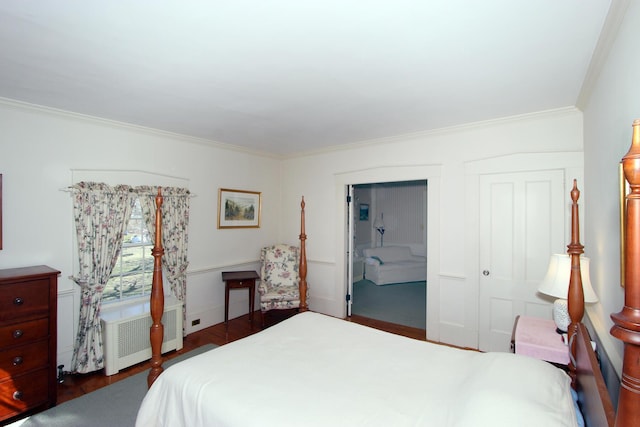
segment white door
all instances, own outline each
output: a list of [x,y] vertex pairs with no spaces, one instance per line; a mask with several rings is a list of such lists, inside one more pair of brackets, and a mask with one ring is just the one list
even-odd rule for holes
[[347,230],[348,228],[347,237],[347,276],[346,315],[350,317],[352,313],[353,293],[353,285],[354,249],[355,232],[354,234],[355,221],[354,214],[355,216],[354,201],[353,197],[354,193],[353,185],[347,185]]
[[537,288],[546,272],[550,254],[560,251],[566,251],[564,236],[565,201],[569,201],[569,195],[564,193],[564,173],[558,169],[543,171],[481,175],[480,180],[480,237],[479,348],[484,351],[509,351],[514,321],[517,315],[529,315],[539,317],[548,317],[550,312],[549,303],[537,294]]

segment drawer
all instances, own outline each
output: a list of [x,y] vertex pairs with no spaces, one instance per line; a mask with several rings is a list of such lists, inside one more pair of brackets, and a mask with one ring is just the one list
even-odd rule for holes
[[48,315],[49,307],[49,280],[42,279],[8,284],[0,287],[0,322],[4,323],[9,321],[12,322],[42,316]]
[[6,350],[0,351],[0,381],[10,377],[22,374],[26,372],[35,370],[40,368],[47,367],[48,363],[48,357],[49,345],[48,340],[42,340],[34,343],[16,347]]
[[18,376],[0,383],[0,420],[8,418],[29,409],[49,402],[47,369],[43,369],[32,373]]
[[48,337],[49,333],[48,317],[43,319],[41,319],[7,325],[0,327],[0,348],[27,344],[36,340]]

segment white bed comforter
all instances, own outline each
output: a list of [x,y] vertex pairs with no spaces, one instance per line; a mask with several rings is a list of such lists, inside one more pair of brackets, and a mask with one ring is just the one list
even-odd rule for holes
[[156,380],[143,401],[136,422],[136,427],[259,426],[526,426],[577,426],[568,375],[549,364],[523,356],[505,353],[483,353],[461,350],[402,337],[316,313],[305,312],[262,332],[193,357],[170,367]]

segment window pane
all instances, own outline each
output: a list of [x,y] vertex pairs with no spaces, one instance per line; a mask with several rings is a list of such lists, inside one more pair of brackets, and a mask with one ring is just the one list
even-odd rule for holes
[[149,233],[143,220],[139,200],[136,200],[123,240],[121,252],[110,278],[104,290],[103,299],[104,303],[119,301],[125,299],[144,296],[150,293],[154,261],[151,253],[152,245],[149,237]]
[[147,261],[153,259],[149,256],[145,256],[145,252],[149,249],[143,246],[136,246],[134,247],[123,247],[122,254],[122,298],[126,298],[143,295],[145,276],[145,271],[154,267],[152,262],[150,266]]

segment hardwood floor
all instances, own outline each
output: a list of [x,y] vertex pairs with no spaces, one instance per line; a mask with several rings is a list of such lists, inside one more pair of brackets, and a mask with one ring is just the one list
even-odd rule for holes
[[355,315],[350,316],[352,317],[346,319],[349,321],[396,334],[419,340],[426,341],[426,330],[387,322]]
[[[208,343],[222,345],[245,337],[260,331],[260,313],[256,312],[253,317],[253,325],[249,324],[249,314],[229,321],[228,333],[226,332],[224,322],[193,333],[184,338],[182,350],[170,352],[164,355],[164,360],[168,360]],[[58,404],[75,398],[133,375],[149,370],[149,362],[144,362],[123,370],[113,376],[107,376],[101,371],[88,374],[68,374],[64,376],[64,381],[58,385]],[[366,318],[359,316],[353,316],[346,320],[416,339],[425,340],[427,331],[401,325],[397,325],[381,321]],[[283,319],[283,315],[277,316],[272,315],[266,320],[267,327]]]

